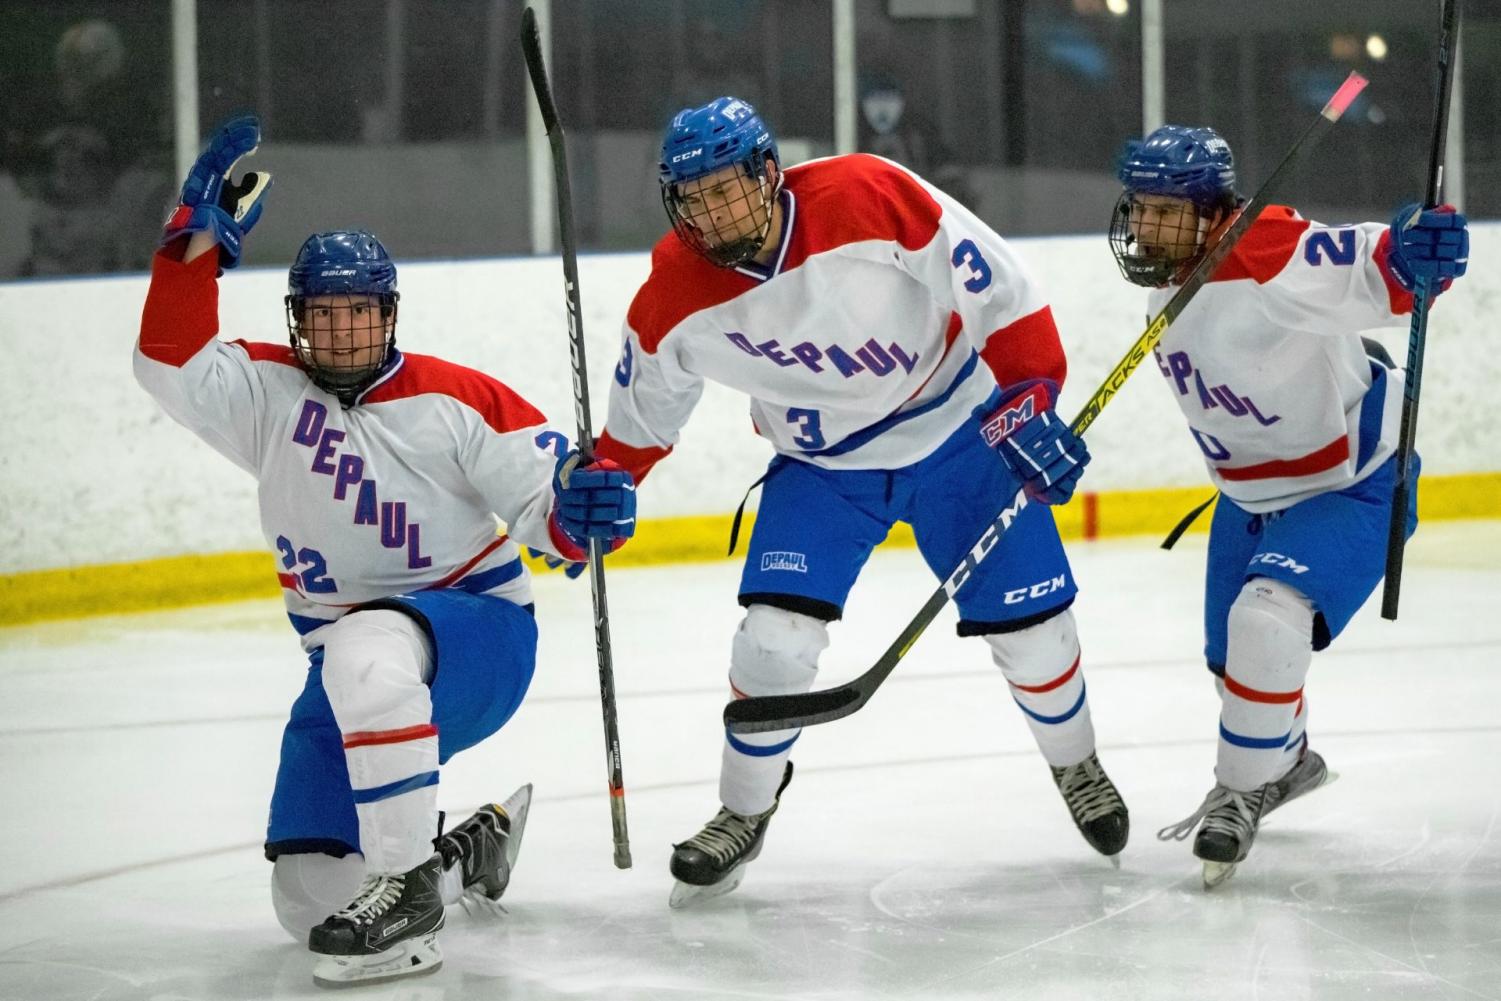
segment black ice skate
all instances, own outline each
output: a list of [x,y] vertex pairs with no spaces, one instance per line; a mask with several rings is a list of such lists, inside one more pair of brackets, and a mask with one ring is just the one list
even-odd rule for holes
[[470,900],[495,910],[507,886],[518,856],[529,810],[532,786],[527,783],[501,804],[487,804],[469,818],[435,840],[435,846],[442,857],[445,870],[459,864],[465,904]]
[[1202,820],[1193,847],[1194,854],[1203,861],[1203,881],[1206,889],[1215,888],[1233,875],[1238,864],[1247,857],[1257,832],[1268,794],[1274,783],[1268,783],[1249,792],[1233,790],[1217,784],[1194,814],[1177,824],[1162,829],[1158,834],[1160,840],[1184,840]]
[[442,867],[442,857],[436,854],[412,870],[399,875],[368,874],[352,902],[309,932],[309,949],[321,957],[314,971],[314,982],[321,986],[333,987],[376,982],[436,971],[443,960],[436,938],[444,922],[444,907],[439,884]]
[[671,908],[679,908],[693,901],[720,896],[731,892],[741,883],[746,865],[760,854],[770,819],[778,807],[781,793],[791,781],[793,766],[789,760],[771,808],[759,815],[745,816],[723,808],[700,832],[684,842],[675,845],[669,869],[677,881],[668,900]]
[[1072,766],[1051,769],[1054,780],[1081,834],[1094,849],[1108,857],[1118,869],[1119,856],[1129,837],[1129,812],[1117,790],[1100,764],[1096,754],[1092,752],[1086,759]]
[[1263,809],[1263,817],[1289,802],[1333,780],[1334,776],[1328,771],[1325,761],[1317,752],[1312,752],[1305,741],[1296,762],[1286,775],[1270,784]]

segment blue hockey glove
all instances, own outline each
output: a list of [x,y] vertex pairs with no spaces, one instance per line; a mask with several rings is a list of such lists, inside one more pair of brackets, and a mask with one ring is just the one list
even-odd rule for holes
[[240,158],[254,153],[260,142],[260,126],[255,116],[242,116],[226,122],[214,132],[184,182],[178,204],[167,220],[161,242],[163,246],[185,235],[206,230],[212,232],[220,245],[219,260],[221,271],[235,268],[239,262],[243,237],[258,221],[263,207],[259,201],[271,183],[271,174],[263,172],[246,172],[237,184],[230,176]]
[[550,570],[561,568],[569,579],[576,579],[584,573],[588,566],[587,562],[572,562],[550,554],[533,547],[528,547],[527,552],[530,557],[542,559],[546,567]]
[[1091,457],[1083,440],[1074,435],[1052,408],[1049,394],[1042,384],[1034,384],[1020,391],[1004,397],[997,409],[982,418],[981,434],[987,444],[996,449],[1010,470],[1022,483],[1028,495],[1047,505],[1063,504],[1069,500]]
[[554,472],[553,485],[556,501],[553,516],[555,523],[567,540],[580,550],[587,550],[589,540],[595,538],[605,541],[605,552],[613,552],[634,534],[636,511],[635,483],[629,472],[611,460],[598,460],[587,466],[579,466],[580,456],[575,449],[559,460]]
[[1387,264],[1392,274],[1403,287],[1411,292],[1419,279],[1443,282],[1462,276],[1466,271],[1469,243],[1466,217],[1448,204],[1424,211],[1416,204],[1408,204],[1398,211],[1390,227],[1391,239]]

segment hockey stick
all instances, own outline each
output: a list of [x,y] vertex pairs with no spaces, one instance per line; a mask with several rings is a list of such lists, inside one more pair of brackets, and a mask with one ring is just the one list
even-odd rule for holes
[[[592,461],[593,443],[576,256],[572,221],[571,198],[564,135],[553,99],[541,49],[541,41],[534,11],[529,7],[522,12],[521,33],[522,48],[551,149],[555,177],[577,429],[576,446],[580,454],[580,465]],[[632,866],[628,836],[605,583],[600,539],[590,538],[588,550],[603,721],[604,725],[615,865],[624,870]]]
[[[725,707],[723,719],[733,733],[759,733],[819,724],[851,715],[865,704],[948,601],[998,543],[1011,524],[1030,501],[1024,492],[1019,492],[991,522],[957,568],[937,588],[918,613],[871,669],[843,686],[801,694],[757,697],[733,701]],[[1143,362],[1169,326],[1223,262],[1266,205],[1270,193],[1289,175],[1297,162],[1341,116],[1368,82],[1353,71],[1257,192],[1247,202],[1213,250],[1205,256],[1096,391],[1069,427],[1081,436],[1132,373]]]
[[[1418,279],[1415,285],[1398,445],[1396,477],[1389,528],[1381,614],[1387,620],[1397,620],[1406,537],[1407,512],[1410,502],[1409,479],[1414,448],[1428,313],[1433,297],[1428,279]],[[1442,203],[1444,155],[1459,25],[1458,0],[1444,0],[1442,7],[1435,114],[1424,208],[1432,208]]]

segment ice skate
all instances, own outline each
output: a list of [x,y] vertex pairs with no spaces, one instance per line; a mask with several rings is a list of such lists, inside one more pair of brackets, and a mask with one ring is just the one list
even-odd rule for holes
[[1263,816],[1267,815],[1288,802],[1334,780],[1335,776],[1328,771],[1325,761],[1317,752],[1312,752],[1305,741],[1296,763],[1283,777],[1272,782],[1267,790]]
[[1249,792],[1236,791],[1217,784],[1197,810],[1183,821],[1160,830],[1157,837],[1162,840],[1183,840],[1199,825],[1193,848],[1194,854],[1203,861],[1203,882],[1206,889],[1211,889],[1228,880],[1248,854],[1259,826],[1268,792],[1274,784],[1268,783]]
[[723,808],[700,832],[684,842],[675,845],[670,865],[671,872],[677,881],[669,897],[669,906],[676,910],[693,901],[709,899],[729,893],[740,885],[746,865],[758,856],[764,843],[766,829],[779,804],[780,796],[792,779],[793,767],[789,761],[771,808],[761,814],[745,816]]
[[528,784],[518,789],[502,804],[486,804],[472,816],[435,840],[435,846],[442,857],[445,870],[459,864],[466,907],[469,900],[491,909],[499,909],[499,900],[507,887],[519,853],[529,810],[532,786]]
[[314,982],[323,987],[335,987],[372,983],[433,972],[441,966],[442,956],[436,937],[444,922],[444,907],[439,886],[443,859],[436,854],[405,874],[368,874],[352,902],[309,932],[309,949],[321,958],[314,970]]
[[1051,769],[1054,780],[1077,827],[1087,842],[1119,868],[1119,854],[1127,843],[1129,832],[1129,812],[1117,790],[1100,764],[1096,754],[1092,752],[1086,759],[1072,766]]

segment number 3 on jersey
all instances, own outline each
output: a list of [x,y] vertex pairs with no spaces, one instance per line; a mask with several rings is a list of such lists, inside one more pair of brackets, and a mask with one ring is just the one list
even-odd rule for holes
[[820,449],[826,444],[820,425],[820,415],[818,409],[788,408],[786,420],[790,423],[796,423],[801,433],[793,439],[793,443],[805,451]]
[[972,276],[964,281],[964,288],[973,293],[977,293],[988,287],[992,282],[993,274],[990,266],[972,240],[965,239],[955,246],[950,262],[956,269],[962,266],[967,266]]

